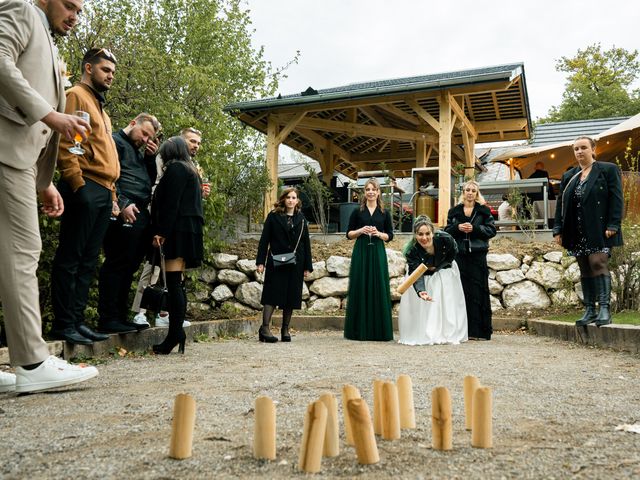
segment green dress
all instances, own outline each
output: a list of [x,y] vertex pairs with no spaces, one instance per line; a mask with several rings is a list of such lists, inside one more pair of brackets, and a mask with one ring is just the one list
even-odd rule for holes
[[[387,341],[393,340],[392,310],[387,259],[384,241],[375,237],[370,240],[368,235],[362,235],[356,239],[351,260],[347,306],[344,330],[345,338],[353,340]],[[389,213],[376,209],[373,215],[366,209],[354,211],[351,217],[348,231],[355,230],[365,225],[374,225],[379,231],[389,234],[389,242],[393,237],[393,230]]]

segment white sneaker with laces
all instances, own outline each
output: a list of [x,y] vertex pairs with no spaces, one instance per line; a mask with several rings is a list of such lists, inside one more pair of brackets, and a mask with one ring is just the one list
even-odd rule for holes
[[132,321],[132,323],[136,324],[137,325],[141,325],[145,326],[150,327],[150,323],[148,321],[145,314],[140,312],[135,315]]
[[7,372],[0,371],[0,393],[11,392],[15,390],[16,382],[16,375],[11,373]]
[[[168,328],[169,326],[169,315],[162,316],[158,313],[155,320],[155,326],[157,327]],[[191,325],[191,322],[184,320],[183,323],[183,327],[187,327]]]
[[16,367],[16,384],[15,389],[17,393],[34,392],[67,386],[85,381],[98,375],[98,371],[95,367],[82,364],[74,365],[67,362],[54,356],[50,356],[38,367],[32,370],[27,370],[21,367]]

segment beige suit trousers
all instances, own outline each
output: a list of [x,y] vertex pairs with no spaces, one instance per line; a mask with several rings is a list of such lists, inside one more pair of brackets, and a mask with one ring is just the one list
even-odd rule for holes
[[36,274],[41,248],[36,187],[36,167],[25,169],[16,169],[0,162],[0,299],[3,311],[11,365],[18,366],[34,364],[45,360],[49,355],[48,347],[42,338],[42,331],[39,301],[39,288]]

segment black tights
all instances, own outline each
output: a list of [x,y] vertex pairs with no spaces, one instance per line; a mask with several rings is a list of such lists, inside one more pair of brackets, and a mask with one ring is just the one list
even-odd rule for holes
[[608,256],[606,253],[598,252],[599,253],[594,253],[587,256],[576,256],[582,278],[596,277],[602,275],[609,276],[608,261]]
[[[272,305],[263,305],[263,312],[262,325],[268,327],[270,326],[271,318],[274,312],[276,307]],[[288,327],[292,318],[293,308],[283,308],[283,317],[282,326]]]
[[182,272],[179,271],[175,272],[166,272],[166,276],[168,293],[168,309],[170,322],[170,326],[181,328],[186,314],[186,297],[182,277]]

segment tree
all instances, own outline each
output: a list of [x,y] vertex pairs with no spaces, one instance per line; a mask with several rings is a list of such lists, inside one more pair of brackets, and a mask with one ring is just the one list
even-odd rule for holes
[[556,70],[568,73],[567,82],[561,105],[551,108],[547,117],[540,119],[540,123],[620,116],[633,115],[640,111],[640,90],[631,90],[632,83],[640,76],[640,63],[637,50],[630,51],[614,47],[603,51],[601,45],[597,43],[577,52],[573,58],[561,57],[556,63]]

